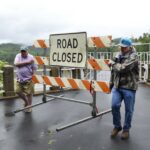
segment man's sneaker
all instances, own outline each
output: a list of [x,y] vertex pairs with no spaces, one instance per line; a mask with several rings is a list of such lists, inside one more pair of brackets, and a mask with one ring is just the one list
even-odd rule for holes
[[121,135],[121,139],[124,140],[125,140],[129,138],[129,131],[123,131]]
[[32,108],[31,105],[29,105],[27,106],[31,108],[27,108],[26,111],[27,113],[31,113],[32,112]]
[[121,130],[123,129],[121,128],[114,128],[111,133],[111,138],[112,138],[116,137]]
[[[23,102],[23,106],[24,108],[28,107],[28,105],[24,103]],[[24,112],[28,111],[26,110],[28,109],[24,109]]]
[[32,112],[32,108],[28,108],[26,112],[29,113],[31,113]]
[[[24,110],[24,112],[29,113],[33,112],[32,111],[32,108],[30,106],[32,105],[29,105],[23,108],[27,108]],[[28,108],[29,107],[31,108]]]

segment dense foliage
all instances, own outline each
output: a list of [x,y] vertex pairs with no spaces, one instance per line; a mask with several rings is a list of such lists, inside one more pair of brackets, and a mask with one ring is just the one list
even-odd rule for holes
[[149,51],[150,53],[150,33],[143,33],[143,35],[138,38],[133,38],[133,40],[136,41],[134,42],[139,44],[136,46],[135,46],[138,52],[139,51],[143,51],[148,52]]

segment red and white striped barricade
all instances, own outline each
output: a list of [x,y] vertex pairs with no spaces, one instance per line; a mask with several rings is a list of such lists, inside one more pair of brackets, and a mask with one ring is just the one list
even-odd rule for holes
[[[108,59],[88,59],[87,62],[87,69],[96,70],[101,70],[110,71],[110,67],[108,65],[110,60]],[[34,59],[35,59],[35,63],[38,65],[50,65],[49,62],[49,57],[35,56]]]
[[40,40],[36,40],[33,45],[33,47],[38,48],[49,48],[49,40],[39,39]]
[[62,77],[63,78],[59,77],[44,76],[40,75],[33,75],[32,79],[34,83],[43,84],[43,83],[50,86],[59,86],[65,88],[77,89],[90,90],[98,91],[106,93],[110,93],[109,86],[109,82],[99,81],[92,80],[92,82],[88,80],[75,79]]
[[88,47],[94,47],[101,48],[110,47],[111,46],[112,36],[102,36],[98,37],[90,37],[86,40],[88,40]]

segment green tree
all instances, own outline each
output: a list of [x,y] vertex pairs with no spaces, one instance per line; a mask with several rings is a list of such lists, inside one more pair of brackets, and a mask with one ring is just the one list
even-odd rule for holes
[[137,51],[141,52],[139,51],[145,51],[146,52],[147,50],[147,53],[150,49],[150,33],[143,33],[143,35],[138,38],[134,38],[133,41],[136,43],[141,43],[141,46],[140,44],[136,46],[135,46],[137,50]]

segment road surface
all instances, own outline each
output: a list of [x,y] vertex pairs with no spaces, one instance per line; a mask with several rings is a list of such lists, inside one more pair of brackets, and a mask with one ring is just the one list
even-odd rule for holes
[[[15,116],[5,116],[5,113],[10,112],[19,108],[23,106],[20,99],[4,100],[0,102],[0,150],[149,150],[150,142],[150,87],[146,85],[140,84],[139,88],[137,92],[136,100],[135,109],[133,120],[132,127],[129,140],[124,141],[120,139],[120,135],[115,139],[110,139],[110,133],[113,127],[112,124],[112,118],[111,113],[106,114],[102,116],[75,126],[69,128],[58,132],[55,130],[58,128],[69,123],[79,120],[91,115],[92,108],[90,106],[56,99],[56,100],[49,102],[33,108],[32,114],[27,114],[23,112],[16,113]],[[98,92],[97,95],[97,106],[100,112],[106,110],[110,108],[111,100],[111,94],[106,94]],[[88,91],[81,90],[79,91],[69,91],[62,93],[67,97],[92,102],[92,97]],[[37,103],[42,101],[42,96],[35,96],[33,102],[33,103]],[[124,105],[122,108],[122,120],[124,117]]]

